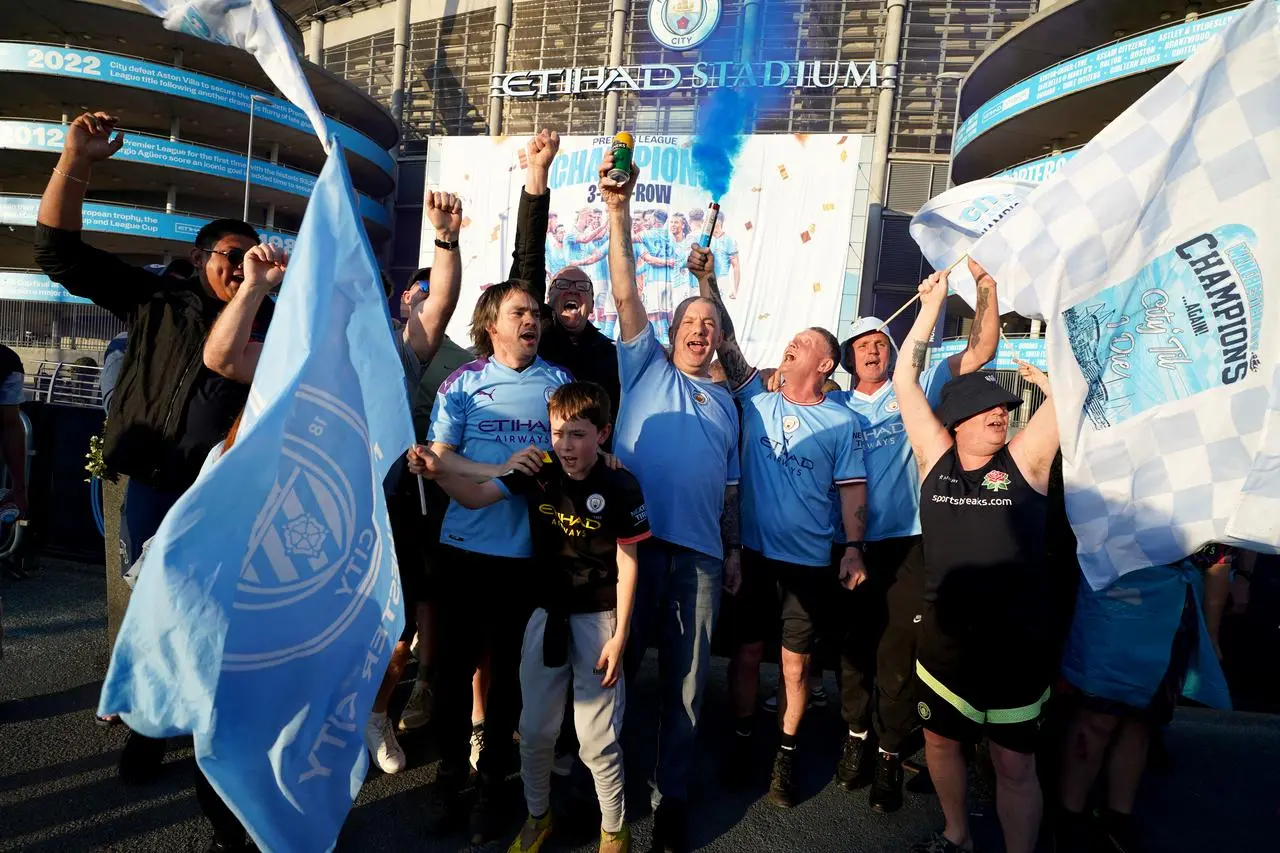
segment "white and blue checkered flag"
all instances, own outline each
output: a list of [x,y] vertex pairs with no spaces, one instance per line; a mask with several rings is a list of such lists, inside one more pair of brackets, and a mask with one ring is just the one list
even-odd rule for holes
[[119,713],[131,728],[153,738],[192,732],[198,765],[264,852],[313,853],[332,849],[368,766],[363,730],[405,620],[382,483],[389,466],[412,443],[413,435],[390,318],[374,258],[360,219],[341,147],[335,139],[325,167],[314,187],[259,362],[237,439],[225,454],[206,468],[165,517],[147,552],[112,657],[99,707],[102,714]]
[[138,0],[147,10],[164,19],[165,28],[221,44],[237,46],[253,55],[272,82],[286,98],[307,115],[322,145],[328,150],[329,133],[326,122],[305,79],[296,55],[279,21],[271,0]]
[[1276,307],[1264,311],[1266,301],[1280,298],[1280,252],[1274,237],[1280,214],[1280,41],[1275,0],[1259,0],[1105,129],[1051,181],[1037,189],[1013,215],[978,241],[971,253],[1000,283],[1001,302],[1021,314],[1049,321],[1048,361],[1055,392],[1063,450],[1067,509],[1079,542],[1081,566],[1096,589],[1127,571],[1177,561],[1208,542],[1259,545],[1275,534],[1239,523],[1227,532],[1258,452],[1269,405],[1269,381],[1277,358]]
[[1006,177],[994,177],[969,182],[953,188],[929,200],[912,218],[909,231],[924,256],[935,270],[945,270],[957,264],[949,276],[950,287],[958,293],[974,293],[976,286],[966,266],[957,263],[981,236],[1008,218],[1037,188],[1040,184]]

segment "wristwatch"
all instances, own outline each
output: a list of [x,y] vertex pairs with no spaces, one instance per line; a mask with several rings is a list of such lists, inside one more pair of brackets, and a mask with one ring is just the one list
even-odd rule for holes
[[857,549],[860,554],[865,554],[865,541],[851,541],[846,543],[846,549],[853,548]]
[[444,241],[437,238],[433,241],[436,247],[447,250],[457,250],[460,244],[458,240],[448,241]]

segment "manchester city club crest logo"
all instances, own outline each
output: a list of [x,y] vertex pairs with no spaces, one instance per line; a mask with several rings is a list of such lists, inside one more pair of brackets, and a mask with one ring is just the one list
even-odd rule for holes
[[594,493],[587,498],[586,505],[588,511],[592,513],[599,513],[605,508],[605,500],[601,494]]
[[700,405],[706,405],[709,399],[704,393],[699,391],[693,395],[693,400]]
[[886,411],[891,412],[898,412],[900,409],[900,404],[896,399],[889,402],[886,406]]
[[[343,635],[354,622],[375,590],[383,540],[373,522],[374,501],[367,484],[354,485],[343,472],[361,469],[356,456],[369,454],[366,426],[350,408],[326,394],[301,385],[295,399],[274,484],[256,520],[240,572],[234,607],[238,611],[257,611],[262,618],[255,631],[239,633],[233,648],[230,640],[223,657],[223,669],[240,671],[266,669],[321,651]],[[344,437],[334,435],[344,431],[355,434]]]
[[549,403],[556,389],[548,385],[544,390],[544,400]]
[[649,28],[655,40],[665,47],[679,51],[689,50],[698,46],[710,36],[719,22],[721,11],[721,0],[652,0],[648,13]]
[[787,415],[783,417],[782,424],[784,433],[789,434],[793,433],[798,429],[799,425],[798,417],[794,415]]

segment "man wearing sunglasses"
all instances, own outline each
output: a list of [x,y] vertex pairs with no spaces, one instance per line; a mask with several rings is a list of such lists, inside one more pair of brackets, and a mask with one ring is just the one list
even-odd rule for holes
[[569,267],[559,272],[552,281],[547,301],[550,305],[552,322],[543,332],[538,354],[545,360],[564,367],[578,380],[595,382],[605,388],[616,412],[620,401],[620,385],[615,344],[596,328],[588,319],[594,307],[594,289],[592,281],[581,268]]
[[[107,543],[108,550],[120,549],[122,568],[130,567],[173,503],[194,480],[211,448],[224,437],[247,398],[248,386],[207,371],[202,362],[203,342],[219,313],[244,281],[244,254],[259,245],[259,235],[249,223],[228,219],[215,220],[201,228],[187,256],[195,272],[187,278],[157,276],[82,241],[82,206],[95,164],[105,161],[124,146],[124,134],[116,132],[117,118],[102,112],[80,114],[67,128],[65,146],[42,198],[38,214],[34,253],[36,262],[49,277],[73,293],[104,307],[127,324],[129,344],[108,413],[103,455],[109,473],[127,476],[118,543]],[[148,781],[159,772],[165,742],[131,735],[120,758],[120,776],[127,783]],[[272,312],[268,301],[255,318],[251,334],[262,336]]]

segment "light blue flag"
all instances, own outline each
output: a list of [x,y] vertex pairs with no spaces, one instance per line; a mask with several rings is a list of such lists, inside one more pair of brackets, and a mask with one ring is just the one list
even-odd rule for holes
[[365,775],[368,759],[361,734],[404,619],[382,481],[390,463],[412,443],[412,429],[386,303],[340,146],[336,142],[311,197],[259,362],[240,430],[233,447],[207,468],[167,515],[148,551],[111,660],[99,712],[120,713],[131,728],[153,738],[192,732],[199,766],[264,851],[321,851],[331,849]]
[[253,55],[274,84],[285,97],[306,114],[323,146],[328,138],[327,124],[316,102],[271,0],[138,0],[148,11],[164,19],[164,28],[221,44],[237,46]]

